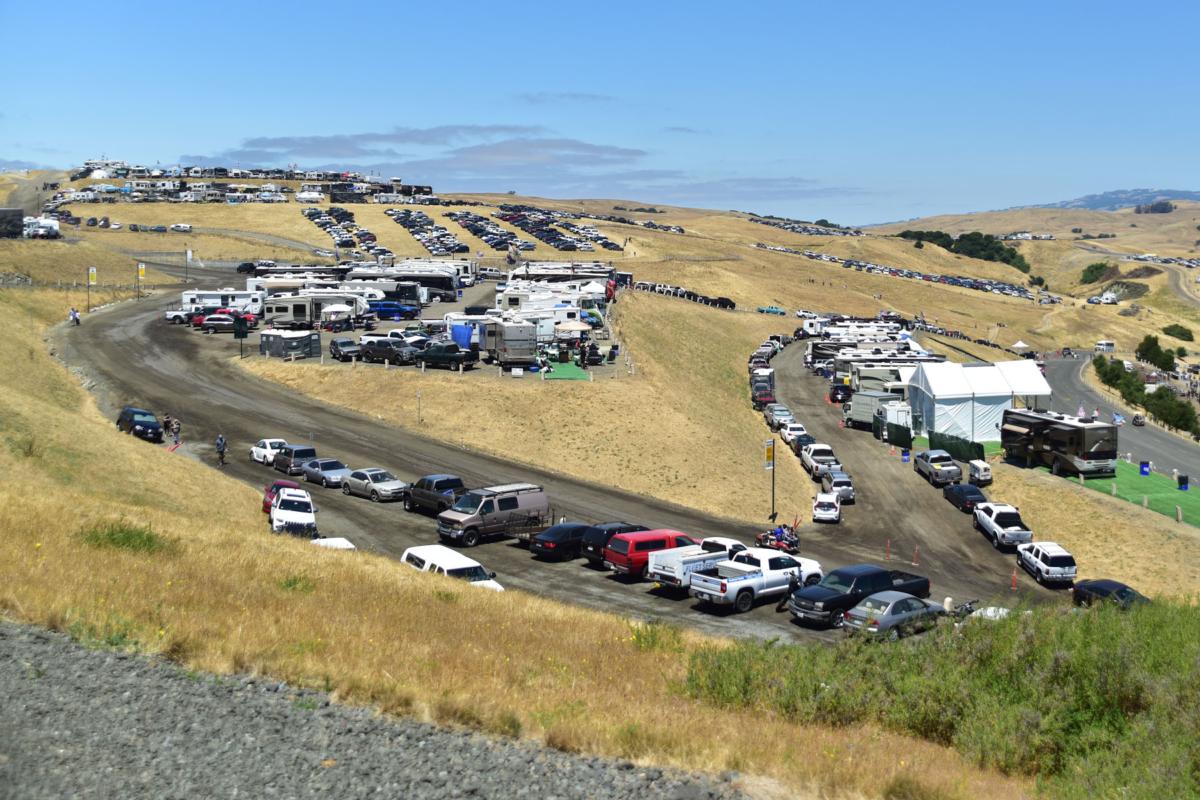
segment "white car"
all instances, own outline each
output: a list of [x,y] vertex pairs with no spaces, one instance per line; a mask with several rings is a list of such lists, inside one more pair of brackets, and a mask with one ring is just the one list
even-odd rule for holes
[[287,445],[286,440],[274,438],[272,439],[260,439],[249,449],[249,456],[251,460],[264,465],[273,465],[275,456],[279,449]]
[[1032,542],[1017,546],[1017,564],[1030,573],[1039,584],[1056,583],[1072,584],[1076,576],[1076,563],[1072,555],[1064,548],[1054,542]]
[[818,493],[815,498],[812,509],[812,517],[814,522],[826,522],[839,523],[841,519],[841,502],[838,494],[830,493]]
[[122,223],[113,222],[108,226],[112,230],[118,230],[122,228]]
[[796,437],[803,435],[807,433],[805,426],[797,422],[789,422],[780,427],[781,436],[784,442],[788,444],[792,444]]
[[174,232],[191,232],[193,227],[189,224],[181,223],[177,223],[170,226],[170,230]]
[[272,532],[288,532],[315,536],[317,531],[315,514],[317,510],[309,493],[305,490],[284,488],[274,498],[269,516]]
[[474,586],[498,592],[505,590],[495,579],[495,573],[485,570],[481,564],[457,551],[442,545],[421,545],[406,549],[402,555],[402,562],[422,572],[430,572],[470,582]]

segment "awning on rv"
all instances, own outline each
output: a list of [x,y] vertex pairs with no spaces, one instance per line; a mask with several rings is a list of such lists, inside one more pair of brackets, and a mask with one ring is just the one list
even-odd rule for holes
[[589,331],[593,328],[586,323],[575,320],[559,323],[555,325],[556,330],[566,332],[582,332]]
[[1002,424],[1002,430],[1020,434],[1028,434],[1031,430],[1028,428],[1010,423]]

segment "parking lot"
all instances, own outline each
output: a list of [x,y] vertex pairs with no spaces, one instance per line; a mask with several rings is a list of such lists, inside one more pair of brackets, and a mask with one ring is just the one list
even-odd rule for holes
[[[229,474],[258,488],[280,474],[248,461],[248,445],[265,435],[314,444],[321,455],[336,457],[353,467],[382,466],[406,481],[435,472],[453,472],[473,487],[523,480],[545,486],[556,517],[591,522],[622,520],[683,531],[696,537],[724,535],[751,542],[757,529],[643,497],[626,494],[404,432],[358,414],[316,402],[278,386],[249,378],[229,362],[235,343],[201,335],[163,335],[160,317],[166,302],[108,310],[88,317],[88,336],[59,341],[60,350],[71,363],[85,366],[97,383],[98,395],[112,408],[131,401],[181,417],[184,423],[184,451],[203,459],[212,459],[211,441],[221,431],[231,443]],[[947,595],[960,599],[997,597],[1001,603],[1049,596],[1023,578],[1015,598],[1008,588],[1013,558],[996,553],[970,526],[970,522],[865,433],[837,429],[836,416],[824,402],[821,380],[803,375],[801,348],[791,348],[777,358],[782,398],[815,433],[835,446],[860,487],[860,503],[849,508],[843,525],[828,527],[801,526],[802,555],[819,560],[826,569],[863,561],[885,564],[887,541],[891,539],[893,565],[931,577],[935,600]],[[470,552],[508,586],[642,619],[661,618],[714,634],[764,638],[781,635],[828,641],[840,633],[802,629],[769,602],[742,616],[706,608],[690,598],[655,590],[585,566],[582,561],[550,564],[532,560],[523,546],[496,540]],[[377,504],[313,486],[324,534],[347,537],[363,550],[396,557],[409,545],[436,542],[434,518],[404,512],[399,504]],[[919,567],[907,566],[918,546]]]

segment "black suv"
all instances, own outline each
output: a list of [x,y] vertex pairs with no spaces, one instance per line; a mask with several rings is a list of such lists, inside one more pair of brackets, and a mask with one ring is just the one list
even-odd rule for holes
[[252,262],[242,262],[237,266],[236,271],[239,274],[250,274],[252,275],[256,273],[256,265]]
[[464,482],[457,476],[446,474],[436,474],[422,477],[404,491],[404,509],[411,512],[419,508],[431,510],[439,514],[449,508],[467,491]]
[[329,352],[331,357],[340,361],[349,361],[362,356],[362,349],[359,344],[348,338],[333,338],[329,344]]
[[843,403],[851,399],[854,392],[852,388],[845,384],[834,384],[831,388],[828,395],[830,401],[834,403]]
[[164,435],[162,425],[152,412],[137,407],[127,406],[122,409],[116,421],[116,425],[119,430],[147,441],[161,443]]
[[587,560],[590,566],[596,567],[602,565],[604,561],[604,551],[610,539],[617,534],[649,530],[645,526],[623,522],[608,522],[593,526],[584,532],[580,548],[580,552]]

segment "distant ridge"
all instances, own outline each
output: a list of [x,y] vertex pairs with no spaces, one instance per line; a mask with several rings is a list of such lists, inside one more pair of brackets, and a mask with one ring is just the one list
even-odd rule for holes
[[1200,192],[1183,190],[1141,189],[1130,189],[1128,190],[1116,190],[1095,194],[1086,195],[1075,199],[1039,205],[1021,206],[1015,208],[1047,208],[1096,210],[1111,211],[1136,205],[1150,203],[1160,200],[1175,200],[1200,201]]

